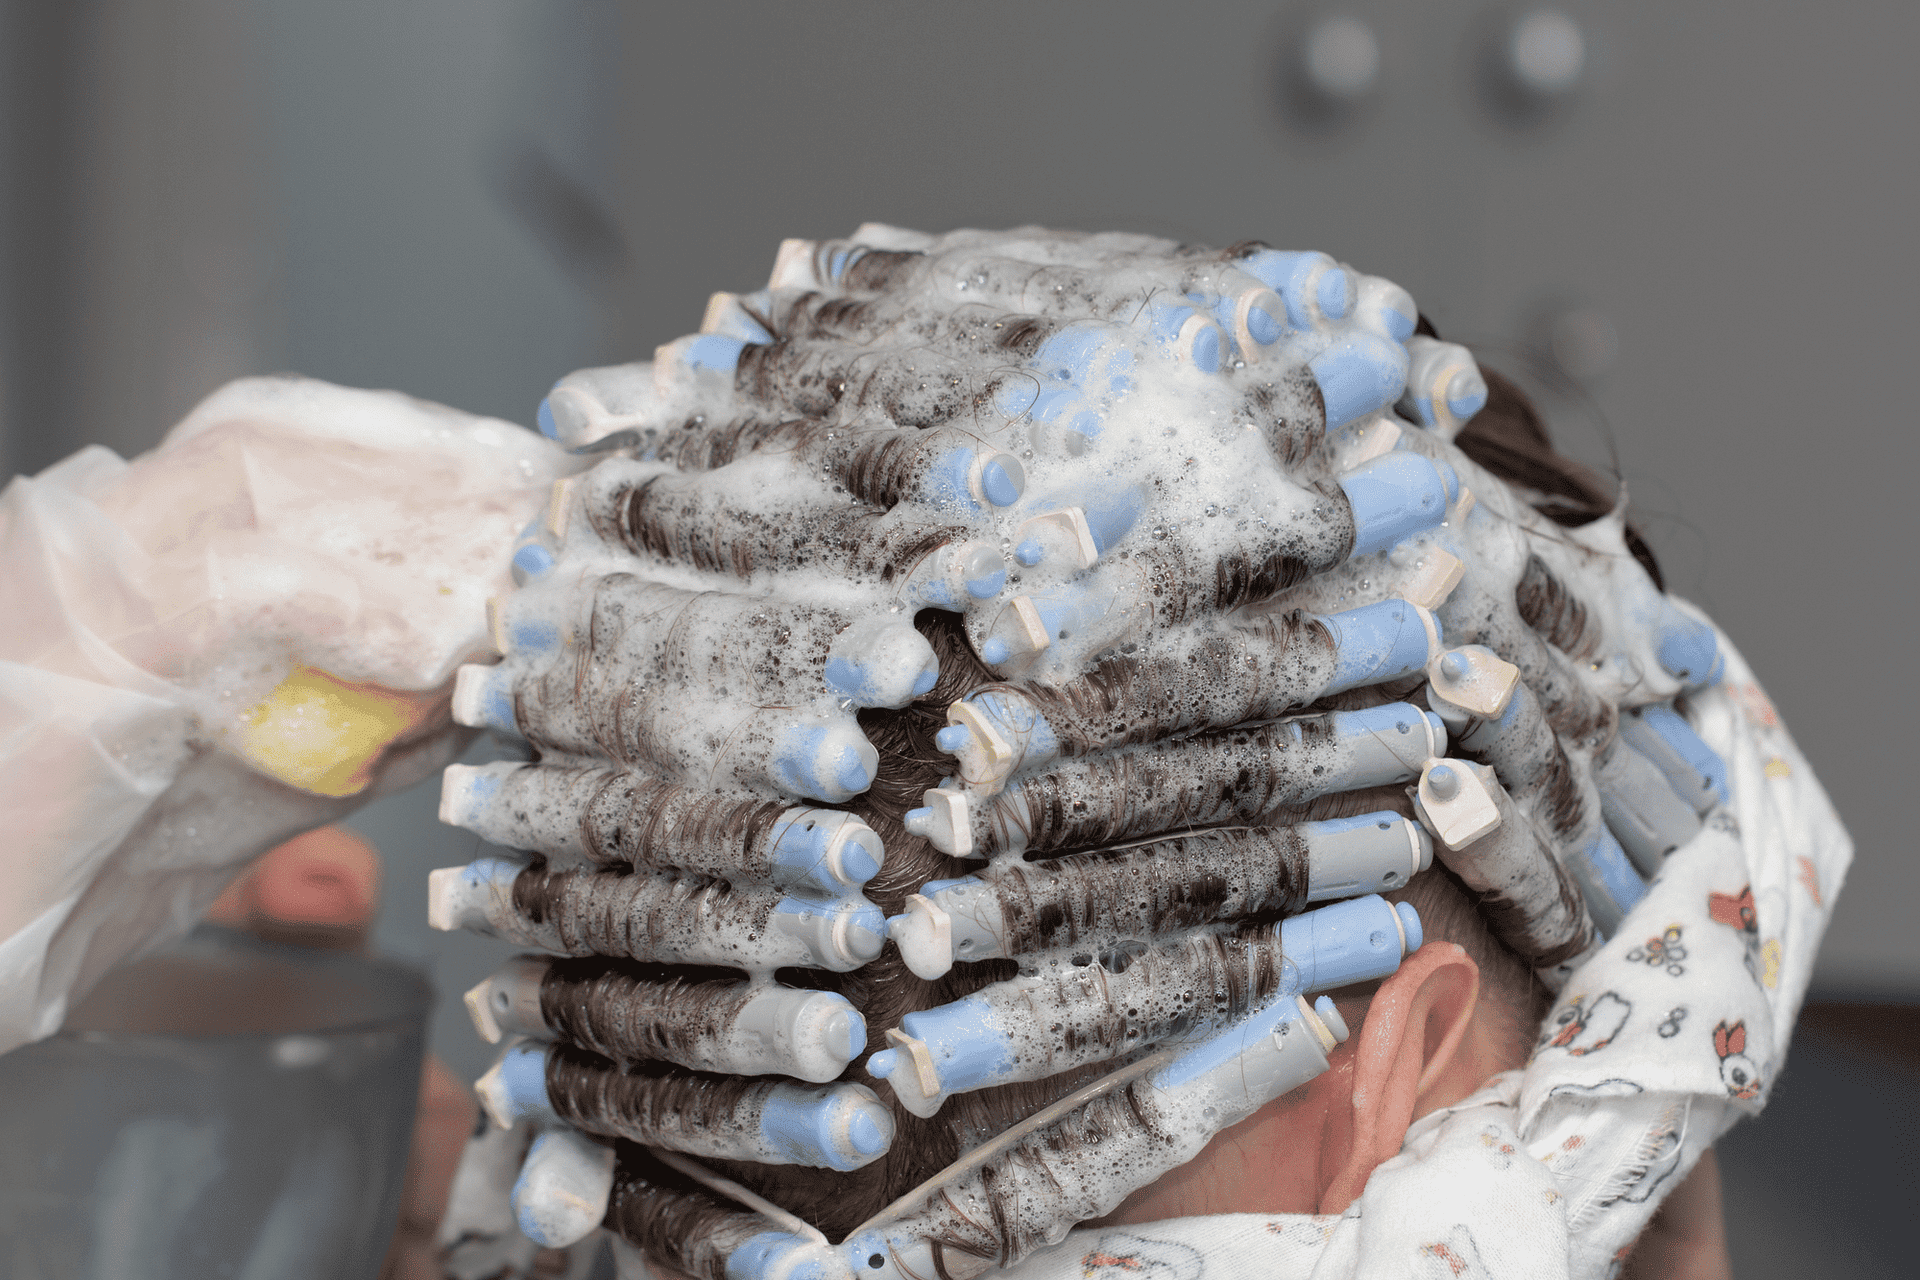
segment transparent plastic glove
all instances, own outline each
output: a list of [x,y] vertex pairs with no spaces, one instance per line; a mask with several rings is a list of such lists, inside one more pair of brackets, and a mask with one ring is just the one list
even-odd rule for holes
[[[1636,885],[1586,872],[1612,851],[1588,760],[1611,739],[1619,688],[1594,683],[1549,638],[1556,619],[1520,593],[1550,526],[1447,441],[1488,394],[1465,352],[1418,338],[1407,294],[1320,256],[1243,246],[1222,254],[1140,237],[961,232],[940,239],[870,226],[846,241],[784,245],[768,290],[713,298],[701,333],[660,348],[652,363],[572,374],[541,407],[542,429],[602,461],[556,494],[514,558],[522,586],[498,607],[504,661],[459,672],[455,717],[526,740],[531,761],[446,772],[442,817],[529,855],[435,872],[434,923],[485,931],[563,956],[520,959],[468,995],[478,1028],[506,1048],[479,1093],[503,1134],[539,1132],[512,1199],[523,1231],[560,1246],[599,1222],[688,1276],[967,1274],[1021,1257],[1198,1152],[1211,1134],[1320,1071],[1345,1028],[1314,992],[1387,974],[1421,941],[1417,914],[1374,895],[1404,887],[1437,848],[1513,896],[1526,955],[1562,977]],[[939,1175],[870,1223],[852,1207]],[[1485,746],[1441,774],[1454,730]],[[1580,803],[1543,826],[1551,798],[1572,786]],[[495,1213],[456,1195],[449,1222]]]
[[0,595],[10,608],[0,654],[0,796],[11,823],[0,922],[0,1050],[55,1031],[66,1009],[107,967],[187,930],[242,864],[284,839],[431,772],[457,751],[462,733],[446,715],[449,679],[458,663],[488,650],[483,601],[505,583],[513,540],[569,459],[529,431],[388,393],[355,391],[293,377],[239,381],[210,396],[153,451],[129,462],[93,447],[0,493]]

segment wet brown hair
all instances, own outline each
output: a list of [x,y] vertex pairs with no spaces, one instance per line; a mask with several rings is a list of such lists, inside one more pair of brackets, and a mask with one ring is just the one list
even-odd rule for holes
[[[714,1166],[837,1239],[903,1193],[948,1166],[967,1148],[1008,1128],[1109,1066],[1096,1063],[1048,1080],[1017,1083],[955,1096],[932,1119],[921,1119],[894,1105],[898,1136],[886,1156],[853,1174],[715,1161]],[[933,741],[951,702],[999,679],[978,660],[954,615],[928,610],[915,619],[940,661],[936,688],[902,710],[862,710],[860,725],[881,756],[878,784],[849,806],[883,837],[888,858],[865,894],[890,915],[927,880],[965,875],[972,867],[905,832],[904,817],[952,766]],[[1512,485],[1546,516],[1567,527],[1582,524],[1611,512],[1618,487],[1593,470],[1556,453],[1536,408],[1514,382],[1485,369],[1489,402],[1454,441],[1472,460]],[[1522,1062],[1551,1000],[1529,965],[1492,935],[1475,894],[1438,862],[1389,899],[1410,902],[1420,914],[1426,937],[1462,945],[1480,969],[1483,1003],[1503,1019],[1514,1063]],[[863,1011],[869,1030],[869,1052],[883,1047],[882,1033],[908,1013],[950,1002],[1017,973],[1016,963],[1003,959],[958,964],[942,978],[928,982],[912,975],[891,943],[877,961],[844,976],[783,971],[781,977],[798,985],[835,987]],[[1549,573],[1520,607],[1548,639],[1580,649],[1587,628],[1583,609]],[[1277,822],[1312,821],[1388,809],[1412,816],[1404,788],[1386,787],[1328,796],[1276,813]],[[1406,692],[1405,685],[1352,691],[1308,709],[1342,709],[1385,701]],[[1630,527],[1627,544],[1658,584],[1659,570],[1643,540]],[[1124,1109],[1125,1098],[1117,1094],[1104,1106]],[[844,1078],[866,1080],[856,1066]],[[1423,317],[1418,331],[1436,336]],[[1049,718],[1069,707],[1048,705]]]

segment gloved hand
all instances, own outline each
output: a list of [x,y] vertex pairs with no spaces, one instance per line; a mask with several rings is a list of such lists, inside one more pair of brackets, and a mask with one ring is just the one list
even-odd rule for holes
[[9,816],[9,838],[0,854],[0,1051],[57,1030],[68,1007],[114,964],[186,932],[243,866],[279,842],[437,771],[469,737],[447,714],[453,668],[486,652],[483,601],[506,585],[510,544],[558,474],[578,464],[525,430],[402,397],[286,377],[236,381],[202,402],[157,448],[127,463],[95,446],[0,493],[0,595],[9,609],[0,637],[0,806]]
[[[1448,442],[1486,401],[1487,384],[1464,350],[1421,335],[1406,292],[1315,254],[1194,250],[1143,237],[961,232],[937,239],[871,226],[844,242],[787,242],[766,291],[714,297],[703,328],[642,364],[570,375],[542,406],[542,428],[599,464],[561,487],[514,557],[520,588],[495,607],[501,663],[460,670],[455,718],[525,739],[530,761],[446,771],[441,816],[528,856],[435,872],[434,924],[479,929],[566,957],[519,959],[467,997],[482,1034],[510,1045],[479,1091],[498,1128],[473,1140],[442,1235],[451,1275],[486,1275],[607,1225],[669,1265],[698,1276],[972,1274],[1052,1240],[1199,1151],[1211,1135],[1319,1072],[1345,1027],[1317,991],[1387,974],[1421,941],[1417,913],[1383,900],[1440,854],[1470,886],[1501,899],[1496,929],[1550,981],[1561,981],[1640,894],[1639,875],[1699,825],[1669,779],[1711,802],[1712,765],[1664,702],[1714,672],[1711,632],[1664,596],[1628,552],[1620,517],[1563,529]],[[892,1210],[863,1225],[875,1189],[915,1187]]]

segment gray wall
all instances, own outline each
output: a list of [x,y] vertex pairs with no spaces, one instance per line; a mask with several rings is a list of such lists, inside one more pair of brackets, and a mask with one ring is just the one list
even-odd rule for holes
[[1920,886],[1899,800],[1916,756],[1904,731],[1920,714],[1901,639],[1916,615],[1909,588],[1920,436],[1909,425],[1920,167],[1912,160],[1920,87],[1907,59],[1920,37],[1920,9],[1891,3],[1567,3],[1588,36],[1588,77],[1564,110],[1522,127],[1490,112],[1477,85],[1479,5],[1359,0],[1344,8],[1370,23],[1380,43],[1379,95],[1342,127],[1299,128],[1277,83],[1303,9],[1225,1],[1037,5],[1016,2],[957,5],[711,3],[629,14],[617,111],[626,123],[619,212],[634,252],[619,338],[632,357],[696,326],[708,291],[758,287],[780,237],[841,235],[868,219],[933,229],[1021,222],[1141,230],[1221,245],[1248,237],[1323,250],[1408,286],[1444,335],[1483,345],[1491,364],[1522,372],[1540,311],[1565,302],[1597,309],[1618,331],[1618,362],[1582,396],[1545,399],[1567,449],[1595,462],[1616,458],[1674,589],[1701,603],[1737,638],[1857,837],[1859,859],[1828,936],[1816,980],[1825,990],[1920,993],[1920,948],[1908,923]]
[[[1920,994],[1920,951],[1905,923],[1920,887],[1899,807],[1916,699],[1903,669],[1917,453],[1909,418],[1916,85],[1907,65],[1920,15],[1897,4],[1567,4],[1588,35],[1588,72],[1571,103],[1527,124],[1491,112],[1476,79],[1482,9],[1460,4],[1352,3],[1380,42],[1379,92],[1349,119],[1303,124],[1281,82],[1305,9],[1231,2],[617,5],[576,0],[193,0],[45,5],[0,5],[11,43],[4,65],[7,326],[0,383],[8,466],[33,470],[91,438],[134,452],[225,376],[283,366],[353,384],[391,386],[526,422],[546,383],[575,365],[631,357],[696,326],[708,291],[757,287],[781,237],[838,235],[869,218],[932,228],[1028,221],[1320,248],[1408,286],[1446,335],[1482,344],[1492,364],[1531,371],[1540,315],[1569,304],[1606,318],[1618,335],[1618,361],[1575,394],[1544,393],[1569,449],[1596,462],[1617,459],[1676,589],[1703,603],[1740,640],[1855,832],[1861,853],[1816,978],[1827,992]],[[449,998],[484,974],[498,948],[423,930],[424,870],[471,857],[472,838],[435,826],[429,789],[375,805],[359,821],[391,859],[381,941],[430,964]],[[456,1006],[444,1001],[436,1045],[465,1071],[482,1060]]]

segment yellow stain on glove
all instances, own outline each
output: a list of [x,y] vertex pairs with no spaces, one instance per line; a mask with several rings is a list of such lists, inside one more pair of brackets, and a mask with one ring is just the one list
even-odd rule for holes
[[302,790],[337,798],[356,794],[371,784],[374,766],[385,748],[402,734],[427,719],[436,695],[398,692],[375,685],[350,683],[315,668],[295,666],[291,674],[258,704],[241,716],[239,752],[260,771]]

